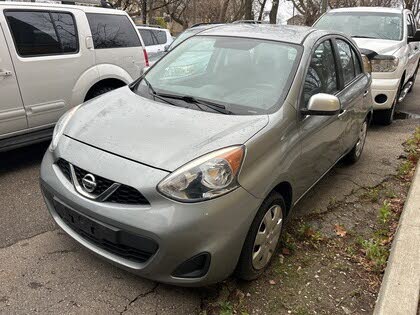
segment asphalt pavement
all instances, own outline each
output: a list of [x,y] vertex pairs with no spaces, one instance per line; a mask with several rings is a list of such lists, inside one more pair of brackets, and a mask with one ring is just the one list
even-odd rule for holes
[[[37,312],[42,313],[93,313],[182,314],[197,314],[200,309],[202,290],[186,289],[159,284],[134,276],[103,261],[80,246],[57,228],[49,217],[40,192],[38,180],[40,161],[49,144],[43,143],[0,154],[0,284],[0,312],[5,314]],[[398,162],[398,158],[402,153],[402,144],[420,123],[419,119],[401,119],[389,126],[373,126],[369,131],[364,153],[359,162],[353,166],[338,165],[298,204],[294,214],[298,216],[303,213],[326,207],[332,198],[339,200],[352,193],[354,187],[367,187],[376,185],[395,172]],[[417,82],[415,89],[397,109],[414,117],[420,114],[420,84]]]

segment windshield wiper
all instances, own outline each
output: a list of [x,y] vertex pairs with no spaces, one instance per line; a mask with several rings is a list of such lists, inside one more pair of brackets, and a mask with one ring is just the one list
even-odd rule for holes
[[375,37],[367,36],[357,35],[353,35],[350,37],[357,38],[363,38],[374,39],[378,39]]
[[196,98],[195,97],[186,95],[184,96],[172,94],[159,94],[161,93],[157,94],[161,97],[174,99],[181,100],[185,101],[185,102],[194,104],[199,108],[202,110],[201,105],[205,106],[217,112],[228,115],[234,114],[231,111],[227,110],[225,106],[224,105],[208,101]]
[[154,89],[149,81],[144,77],[143,78],[143,79],[147,86],[149,90],[149,94],[153,96],[155,98],[157,98],[171,105],[176,106],[178,106],[172,102],[169,101],[164,98],[157,93]]
[[228,115],[233,113],[231,111],[227,110],[225,106],[220,104],[202,100],[191,96],[184,96],[172,94],[158,93],[156,92],[150,82],[144,77],[143,79],[147,86],[151,95],[171,105],[176,106],[177,105],[167,100],[167,98],[172,99],[181,100],[196,105],[200,110],[204,109],[199,105],[203,105],[217,112]]

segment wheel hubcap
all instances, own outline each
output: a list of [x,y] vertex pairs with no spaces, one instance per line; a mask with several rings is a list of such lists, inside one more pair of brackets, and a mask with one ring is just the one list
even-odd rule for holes
[[267,265],[271,258],[275,250],[281,233],[283,217],[283,213],[281,207],[278,205],[273,205],[266,213],[261,222],[254,242],[252,258],[252,263],[254,268],[258,270],[262,269]]
[[366,137],[367,131],[367,124],[366,120],[363,124],[361,129],[359,133],[359,138],[357,143],[356,144],[356,156],[360,156],[361,153],[363,149]]

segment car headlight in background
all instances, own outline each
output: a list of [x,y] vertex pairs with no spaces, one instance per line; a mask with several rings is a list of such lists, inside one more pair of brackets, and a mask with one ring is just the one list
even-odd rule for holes
[[392,72],[396,70],[398,66],[399,60],[399,59],[393,56],[387,55],[377,55],[371,60],[372,72]]
[[212,152],[194,160],[188,163],[172,173],[160,182],[157,187],[158,191],[169,198],[183,202],[196,202],[211,199],[227,193],[238,187],[237,176],[241,167],[244,155],[244,146],[234,146]]
[[51,151],[54,151],[58,144],[60,138],[63,133],[66,126],[69,121],[74,114],[79,108],[82,105],[79,105],[74,107],[68,111],[62,116],[61,117],[56,124],[54,129],[51,143],[49,147]]

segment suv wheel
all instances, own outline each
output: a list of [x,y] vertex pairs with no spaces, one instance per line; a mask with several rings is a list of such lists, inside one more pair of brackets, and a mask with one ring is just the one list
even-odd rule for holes
[[90,98],[94,98],[101,95],[111,91],[115,89],[114,87],[108,86],[104,86],[94,89],[91,95],[92,97]]
[[362,125],[360,130],[358,139],[356,143],[350,152],[346,155],[344,159],[347,163],[352,164],[356,163],[359,159],[363,151],[364,146],[366,138],[368,126],[368,122],[369,121],[365,120]]
[[273,192],[266,198],[260,207],[252,223],[243,246],[240,258],[236,269],[236,273],[239,278],[246,280],[253,280],[260,276],[269,264],[278,245],[282,230],[286,206],[283,198],[279,193]]

